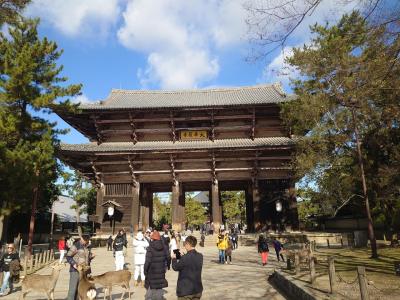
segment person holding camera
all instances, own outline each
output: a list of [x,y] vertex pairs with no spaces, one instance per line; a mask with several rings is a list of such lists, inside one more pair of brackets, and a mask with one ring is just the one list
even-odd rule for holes
[[184,243],[184,247],[187,252],[185,255],[180,255],[179,249],[175,250],[172,259],[172,266],[173,270],[179,272],[177,284],[177,288],[176,292],[179,300],[198,300],[201,298],[203,289],[202,280],[201,276],[203,263],[203,255],[195,250],[195,247],[197,243],[197,239],[193,236],[188,236]]

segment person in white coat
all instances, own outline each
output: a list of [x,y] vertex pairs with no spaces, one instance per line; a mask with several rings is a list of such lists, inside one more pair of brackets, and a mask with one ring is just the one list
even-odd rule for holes
[[169,247],[170,247],[171,258],[174,253],[173,251],[179,248],[178,245],[177,240],[175,234],[176,233],[172,233]]
[[143,286],[145,281],[144,268],[145,260],[146,256],[146,252],[149,245],[148,241],[144,238],[144,236],[142,232],[138,232],[136,236],[137,237],[133,239],[134,255],[134,263],[135,267],[134,274],[134,285],[138,287],[138,279],[140,274],[141,281],[141,285]]

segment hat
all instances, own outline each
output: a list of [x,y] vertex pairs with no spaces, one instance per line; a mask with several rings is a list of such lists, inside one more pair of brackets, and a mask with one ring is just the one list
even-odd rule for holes
[[150,236],[151,239],[154,240],[159,240],[161,239],[160,235],[158,231],[154,230]]

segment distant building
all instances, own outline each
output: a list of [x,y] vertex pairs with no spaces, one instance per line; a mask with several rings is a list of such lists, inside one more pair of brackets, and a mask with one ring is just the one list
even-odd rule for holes
[[[71,207],[76,203],[71,197],[60,195],[53,205],[53,210],[56,217],[57,222],[58,226],[57,227],[57,231],[76,231],[76,211]],[[84,223],[88,221],[88,214],[84,213],[80,215],[80,222]]]
[[192,198],[195,200],[201,203],[201,204],[207,211],[208,213],[209,209],[209,206],[210,202],[209,197],[209,192],[207,191],[204,191],[200,192]]

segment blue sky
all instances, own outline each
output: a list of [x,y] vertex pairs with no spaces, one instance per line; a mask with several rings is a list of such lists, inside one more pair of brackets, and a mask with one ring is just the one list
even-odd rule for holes
[[[83,83],[82,95],[73,101],[87,102],[104,99],[113,88],[134,89],[168,89],[201,88],[220,86],[242,86],[281,81],[285,88],[290,93],[288,75],[278,74],[283,66],[284,55],[290,55],[290,48],[308,42],[310,36],[308,26],[316,22],[323,22],[332,18],[332,12],[339,10],[332,1],[325,1],[304,24],[297,29],[285,48],[276,51],[265,60],[252,63],[246,61],[249,50],[246,20],[248,13],[243,6],[245,0],[58,0],[34,0],[25,13],[29,16],[41,18],[40,35],[55,41],[64,53],[59,61],[64,67],[63,75],[69,77],[69,83]],[[72,129],[70,133],[59,138],[64,142],[71,143],[87,142],[85,137]],[[56,116],[51,115],[50,119],[58,121],[60,129],[70,127]],[[270,24],[272,30],[280,24]],[[343,11],[350,8],[342,6]],[[295,72],[289,76],[296,76]]]

